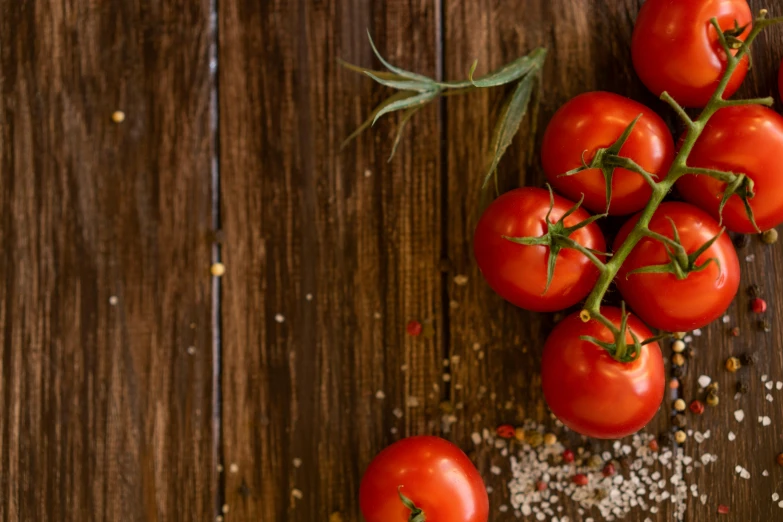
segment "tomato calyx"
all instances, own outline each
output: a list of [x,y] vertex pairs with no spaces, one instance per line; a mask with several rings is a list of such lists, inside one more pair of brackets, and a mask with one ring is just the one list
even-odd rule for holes
[[407,522],[426,522],[426,517],[424,511],[415,505],[415,503],[401,492],[402,484],[398,488],[398,494],[402,503],[411,511]]
[[606,266],[597,256],[610,256],[611,254],[595,250],[584,246],[569,237],[574,232],[607,215],[603,214],[591,216],[573,226],[566,227],[565,220],[580,208],[584,198],[584,194],[576,204],[567,211],[554,223],[550,218],[551,212],[555,205],[554,194],[551,186],[547,184],[550,196],[550,205],[544,220],[548,231],[544,235],[537,237],[519,237],[501,236],[507,240],[519,244],[529,246],[545,246],[549,248],[547,263],[547,280],[544,290],[541,295],[545,295],[549,289],[553,279],[558,253],[564,248],[574,249],[582,253],[602,271],[606,270]]
[[615,142],[611,146],[604,148],[600,148],[596,150],[592,159],[589,164],[585,161],[584,156],[589,151],[585,150],[582,154],[582,165],[576,168],[559,175],[558,177],[568,176],[572,176],[589,169],[600,169],[604,177],[606,189],[606,203],[605,214],[608,215],[609,211],[612,193],[612,180],[614,169],[620,167],[637,173],[643,176],[648,183],[654,187],[655,183],[653,176],[631,159],[619,155],[621,149],[628,139],[636,124],[644,114],[639,114],[625,129]]
[[633,274],[656,273],[670,273],[674,275],[680,280],[686,279],[690,273],[702,271],[706,269],[711,262],[715,263],[721,271],[720,263],[718,259],[711,257],[697,265],[698,258],[713,245],[716,240],[724,233],[725,227],[721,228],[719,232],[708,240],[693,253],[688,254],[681,243],[678,231],[673,220],[667,215],[666,219],[671,223],[673,239],[648,229],[643,229],[642,233],[646,236],[662,243],[670,260],[668,264],[652,265],[642,267],[629,271],[626,275],[626,279]]
[[742,200],[747,215],[749,220],[757,232],[762,233],[755,220],[754,215],[749,199],[755,197],[754,185],[754,181],[743,174],[739,174],[733,182],[728,183],[724,191],[718,211],[719,217],[719,223],[722,223],[722,217],[723,209],[731,196],[735,195]]
[[[670,336],[670,333],[663,333],[644,340],[640,340],[633,331],[628,328],[628,318],[631,316],[626,311],[624,300],[621,304],[621,319],[619,328],[599,312],[592,313],[584,308],[580,313],[580,317],[584,323],[591,319],[595,319],[605,326],[612,334],[614,340],[612,343],[603,341],[591,336],[580,336],[580,340],[590,342],[604,349],[617,361],[623,363],[629,363],[634,361],[639,358],[643,346],[657,341]],[[629,333],[632,341],[629,343],[626,338]]]

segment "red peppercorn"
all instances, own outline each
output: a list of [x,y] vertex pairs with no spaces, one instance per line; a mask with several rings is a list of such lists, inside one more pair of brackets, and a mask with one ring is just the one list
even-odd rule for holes
[[537,481],[536,484],[536,489],[539,491],[543,491],[547,489],[547,483],[543,481]]
[[566,449],[562,454],[562,458],[564,463],[570,463],[574,462],[575,457],[573,451],[569,449]]
[[609,464],[606,464],[602,471],[602,473],[604,477],[608,477],[613,476],[616,472],[615,466],[611,463],[607,463]]
[[649,442],[648,446],[651,451],[656,452],[659,450],[659,446],[657,440],[654,439]]
[[705,408],[704,404],[700,401],[699,400],[696,400],[692,401],[689,407],[692,413],[699,415],[703,414]]
[[577,474],[572,477],[572,482],[577,485],[582,486],[584,486],[588,484],[588,477],[584,474]]
[[504,439],[509,439],[515,437],[515,429],[512,425],[504,424],[506,425],[501,425],[497,427],[496,432],[497,436]]
[[728,514],[729,512],[729,507],[721,504],[721,505],[718,506],[718,510],[717,510],[719,514]]
[[765,312],[767,308],[767,304],[765,300],[757,297],[751,301],[751,308],[754,313],[760,314]]
[[407,323],[406,328],[407,334],[411,336],[415,337],[419,336],[422,332],[422,324],[418,321],[412,320]]

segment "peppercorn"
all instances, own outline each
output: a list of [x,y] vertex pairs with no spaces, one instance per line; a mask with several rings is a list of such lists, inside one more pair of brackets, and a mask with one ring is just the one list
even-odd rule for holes
[[703,403],[702,402],[698,400],[693,400],[695,401],[692,401],[689,407],[690,411],[695,414],[699,415],[703,414],[705,408]]
[[711,382],[706,388],[707,393],[712,393],[716,394],[719,390],[719,384],[716,382]]
[[515,436],[515,430],[513,426],[506,424],[497,427],[496,432],[497,436],[504,439],[509,439]]
[[606,498],[607,498],[608,494],[606,490],[600,488],[596,488],[594,491],[594,497],[597,502],[599,502]]
[[771,324],[769,320],[765,319],[762,319],[758,321],[757,326],[758,330],[769,333],[771,330]]
[[751,309],[754,313],[759,314],[763,313],[767,310],[767,305],[766,301],[758,297],[755,298],[750,302]]
[[669,382],[669,388],[672,389],[678,389],[680,384],[678,379],[671,379]]
[[526,439],[529,445],[534,448],[540,446],[543,442],[543,436],[537,431],[532,430],[526,433]]
[[547,483],[539,480],[539,481],[536,482],[536,490],[539,491],[543,491],[547,489]]
[[737,392],[743,394],[748,393],[749,389],[749,386],[746,380],[741,380],[736,383],[736,388]]
[[754,366],[758,361],[758,354],[755,352],[747,352],[742,354],[741,354],[739,358],[742,365],[745,366]]
[[776,243],[778,239],[778,234],[777,230],[773,228],[766,231],[762,233],[761,238],[763,242],[770,245]]
[[524,428],[520,427],[517,427],[514,432],[514,436],[516,440],[520,442],[524,442],[525,440],[525,432]]
[[684,365],[685,361],[685,360],[684,356],[680,353],[675,353],[672,357],[672,364],[677,365],[675,366],[680,366]]
[[750,239],[749,235],[743,234],[739,234],[734,238],[733,243],[737,250],[740,250],[748,246]]
[[552,433],[547,433],[544,437],[544,443],[547,447],[548,446],[554,445],[557,441],[557,437]]
[[732,357],[727,358],[725,365],[726,369],[730,372],[735,372],[739,370],[742,366],[740,360],[736,357]]
[[680,379],[684,377],[686,373],[685,368],[684,366],[674,366],[672,369],[672,373],[673,377]]
[[672,438],[670,433],[666,432],[662,432],[658,437],[659,445],[665,447],[671,446],[672,442]]
[[686,408],[686,404],[684,400],[682,399],[676,399],[674,403],[674,409],[679,412],[683,412]]
[[583,486],[587,485],[589,481],[587,476],[584,474],[579,473],[579,474],[574,475],[572,478],[572,482],[577,485],[582,486]]
[[756,298],[761,296],[762,292],[761,287],[757,284],[753,284],[748,287],[746,291],[748,296],[751,298]]
[[731,328],[729,332],[731,336],[736,337],[738,337],[740,334],[740,328],[737,326],[735,326]]
[[567,449],[563,451],[562,456],[563,462],[567,463],[571,463],[574,462],[575,457],[573,451],[569,450],[571,449]]
[[776,459],[777,463],[781,466],[783,466],[783,453],[781,453],[777,455]]
[[660,449],[659,448],[658,442],[654,439],[652,439],[648,444],[649,449],[654,452],[656,452]]
[[595,454],[589,458],[588,463],[588,467],[589,467],[596,470],[601,468],[603,464],[603,460],[599,455]]
[[728,514],[729,512],[730,511],[728,506],[724,505],[720,504],[722,505],[719,505],[717,510],[718,514]]
[[716,392],[711,392],[707,394],[706,403],[710,406],[717,406],[719,403],[719,398]]
[[672,344],[672,348],[675,353],[680,353],[684,351],[685,349],[685,345],[684,341],[678,339]]
[[685,432],[681,430],[680,430],[675,433],[675,441],[679,444],[681,444],[685,442],[687,438],[687,436]]
[[676,427],[680,428],[684,428],[687,424],[687,420],[684,414],[678,414],[674,416],[673,423]]
[[603,476],[606,477],[613,476],[616,472],[616,470],[614,464],[610,462],[605,465],[602,471]]
[[689,359],[693,359],[696,355],[696,349],[692,346],[688,346],[684,352],[685,356]]

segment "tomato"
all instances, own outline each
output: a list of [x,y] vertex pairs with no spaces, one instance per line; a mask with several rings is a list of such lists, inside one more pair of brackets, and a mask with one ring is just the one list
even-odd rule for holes
[[[766,107],[752,105],[722,108],[710,119],[688,158],[688,165],[694,167],[711,168],[745,174],[754,181],[755,196],[749,200],[756,222],[761,230],[771,229],[783,222],[783,191],[780,187],[783,181],[783,117]],[[708,211],[717,219],[725,183],[704,175],[686,175],[678,180],[677,185],[680,192],[687,200]],[[752,233],[756,231],[748,217],[742,201],[738,196],[732,196],[727,202],[723,210],[723,223],[729,229],[737,232]]]
[[359,499],[361,511],[366,522],[409,522],[411,511],[400,499],[399,493],[407,497],[425,516],[421,519],[430,522],[486,522],[488,518],[489,503],[485,486],[477,470],[465,454],[455,445],[443,439],[432,436],[416,436],[400,440],[385,449],[374,458],[367,469],[360,484]]
[[[603,213],[606,209],[606,183],[601,170],[592,168],[570,176],[559,176],[582,165],[583,158],[588,165],[598,149],[610,147],[637,116],[642,115],[620,151],[620,155],[633,159],[647,171],[665,177],[674,156],[674,146],[672,137],[665,123],[654,111],[628,98],[607,92],[589,92],[571,99],[556,112],[545,130],[541,152],[543,166],[550,184],[559,192],[571,199],[577,200],[584,194],[584,206],[595,212]],[[617,167],[612,176],[612,195],[608,213],[615,215],[629,214],[642,209],[651,196],[651,188],[641,175]]]
[[[631,271],[646,266],[668,264],[670,260],[663,244],[654,238],[642,238],[626,259],[619,271],[616,280],[619,291],[638,317],[650,326],[670,332],[687,331],[704,326],[722,315],[729,306],[739,288],[740,270],[737,255],[733,245],[727,234],[723,234],[694,261],[698,267],[713,257],[717,262],[709,262],[703,270],[689,273],[684,279],[678,279],[673,273],[640,273],[627,275]],[[721,231],[720,225],[706,212],[687,203],[665,202],[658,207],[650,222],[649,229],[671,239],[673,235],[670,219],[675,223],[682,246],[688,254],[692,254]],[[639,219],[639,214],[626,222],[619,232],[614,243],[614,251],[619,248]]]
[[[603,324],[594,319],[584,323],[577,313],[564,318],[552,331],[545,344],[542,356],[542,387],[547,404],[560,421],[577,433],[596,438],[620,438],[637,432],[651,420],[659,408],[664,394],[665,374],[660,347],[654,342],[644,346],[637,360],[626,363],[618,362],[603,348],[579,337],[590,336],[605,342],[614,342],[612,334]],[[632,343],[631,332],[641,341],[653,335],[635,316],[629,316],[626,341]],[[618,327],[621,321],[621,311],[617,308],[604,306],[601,311],[604,316]]]
[[[597,267],[581,252],[571,249],[563,249],[557,254],[554,276],[549,289],[544,293],[547,277],[547,265],[550,247],[538,245],[531,246],[514,243],[504,237],[540,237],[546,234],[547,228],[545,218],[550,206],[550,193],[540,188],[527,187],[507,192],[491,203],[480,219],[474,234],[474,254],[478,265],[486,281],[501,297],[522,308],[535,311],[556,311],[576,304],[590,292],[599,275]],[[594,222],[570,234],[570,238],[585,247],[603,252],[605,248],[605,238]],[[550,222],[555,222],[575,204],[555,194],[554,207],[550,215]],[[588,218],[589,214],[580,208],[564,220],[565,226],[572,226]]]
[[[631,44],[632,58],[635,70],[646,87],[659,96],[665,90],[680,104],[689,107],[701,107],[706,105],[721,79],[726,67],[726,54],[719,41],[717,32],[710,22],[714,16],[724,31],[734,29],[735,20],[740,27],[752,24],[752,13],[746,0],[647,0],[641,7],[635,25]],[[724,98],[730,97],[740,87],[748,68],[748,59],[745,55],[737,66],[724,91]],[[744,41],[750,31],[749,27],[737,37]]]

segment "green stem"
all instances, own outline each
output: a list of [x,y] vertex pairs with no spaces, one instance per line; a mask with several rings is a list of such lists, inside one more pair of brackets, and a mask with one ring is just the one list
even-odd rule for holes
[[[669,104],[687,125],[687,130],[681,146],[665,178],[652,184],[652,195],[635,226],[609,261],[605,263],[595,287],[586,299],[583,314],[597,320],[612,330],[610,321],[603,316],[600,311],[601,303],[611,283],[629,254],[642,238],[649,235],[649,223],[656,210],[679,178],[687,173],[705,174],[727,182],[736,181],[738,175],[711,169],[696,169],[687,167],[687,159],[708,121],[720,108],[751,103],[768,105],[771,99],[763,98],[751,100],[724,100],[723,95],[730,79],[743,57],[748,53],[749,46],[764,27],[777,23],[783,22],[783,18],[767,19],[763,15],[756,20],[745,42],[735,54],[727,52],[726,69],[715,91],[697,119],[693,121],[681,106],[665,91],[660,98]],[[644,169],[629,161],[616,165],[641,174]],[[722,32],[718,26],[718,34],[722,44],[728,50],[728,46]],[[713,18],[712,22],[717,28],[717,21]]]

